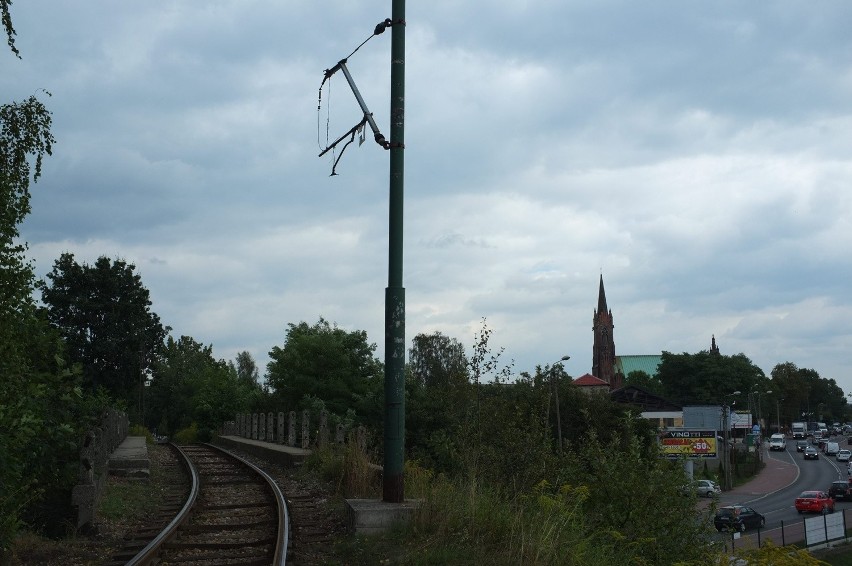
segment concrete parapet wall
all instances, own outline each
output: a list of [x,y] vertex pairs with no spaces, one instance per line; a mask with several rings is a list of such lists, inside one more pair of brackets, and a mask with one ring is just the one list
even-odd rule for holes
[[128,415],[110,408],[105,412],[99,425],[85,434],[81,442],[80,455],[79,476],[77,485],[72,489],[72,502],[78,509],[77,526],[78,530],[92,524],[95,518],[96,504],[103,490],[108,469],[108,462],[111,454],[127,436],[129,428]]
[[219,429],[220,436],[235,436],[306,449],[327,445],[333,436],[335,442],[339,444],[345,442],[348,431],[343,425],[336,425],[333,435],[330,429],[328,412],[324,411],[313,414],[306,410],[297,413],[297,411],[260,413],[241,413],[236,415],[233,421],[225,422]]

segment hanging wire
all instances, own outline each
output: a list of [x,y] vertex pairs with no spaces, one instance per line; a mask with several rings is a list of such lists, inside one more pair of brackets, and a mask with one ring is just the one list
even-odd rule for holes
[[[318,92],[317,121],[317,141],[318,147],[321,151],[323,148],[320,140],[321,124],[322,89],[325,83],[325,79],[320,86]],[[326,129],[326,146],[328,145],[329,135],[330,108],[331,88],[331,84],[329,81],[329,85],[327,97],[327,106]]]

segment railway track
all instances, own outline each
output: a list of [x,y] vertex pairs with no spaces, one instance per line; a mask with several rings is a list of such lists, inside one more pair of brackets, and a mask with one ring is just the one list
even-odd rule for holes
[[190,488],[182,506],[164,529],[152,536],[145,546],[125,564],[131,566],[177,564],[182,566],[205,565],[282,565],[286,563],[290,528],[285,499],[276,482],[265,472],[253,464],[227,451],[212,445],[192,445],[175,448],[185,462]]

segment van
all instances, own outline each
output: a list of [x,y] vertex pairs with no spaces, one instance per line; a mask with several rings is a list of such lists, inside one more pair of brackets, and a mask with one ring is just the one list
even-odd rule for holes
[[827,442],[825,448],[825,454],[828,456],[836,456],[839,451],[839,443],[835,442]]
[[769,442],[769,449],[782,451],[786,450],[786,438],[783,434],[777,433],[771,436]]

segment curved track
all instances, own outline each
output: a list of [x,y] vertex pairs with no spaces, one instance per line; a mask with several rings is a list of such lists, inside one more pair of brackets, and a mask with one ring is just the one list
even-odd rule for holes
[[228,564],[259,565],[282,565],[286,563],[290,528],[285,499],[275,481],[262,470],[249,462],[227,451],[209,444],[176,447],[185,460],[191,480],[189,494],[183,507],[170,523],[133,558],[126,563],[133,566],[151,564],[179,564],[183,566]]

